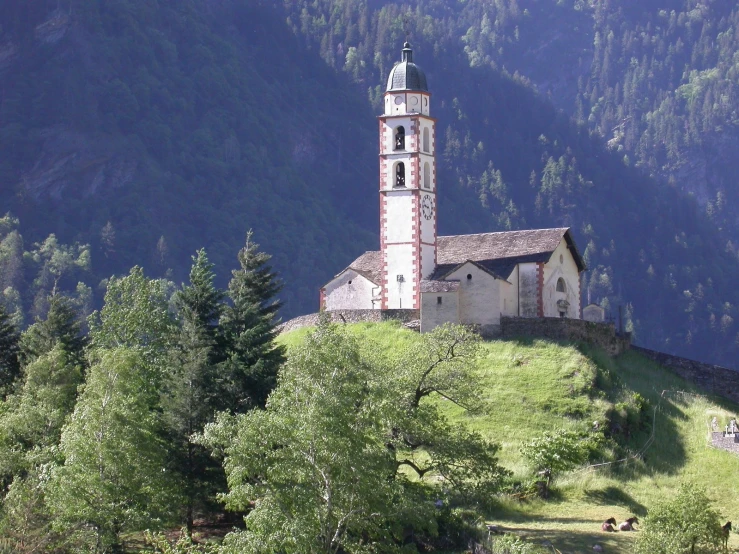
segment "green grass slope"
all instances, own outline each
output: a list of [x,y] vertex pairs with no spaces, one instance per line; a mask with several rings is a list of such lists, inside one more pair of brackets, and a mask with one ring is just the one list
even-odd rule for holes
[[[484,396],[480,412],[472,415],[450,404],[446,409],[451,418],[462,421],[501,444],[500,462],[522,478],[530,473],[518,450],[524,442],[552,428],[578,428],[617,419],[636,392],[648,401],[641,424],[629,426],[624,420],[621,449],[604,460],[617,463],[581,469],[558,477],[552,497],[546,501],[531,497],[520,499],[504,498],[487,520],[537,543],[549,542],[560,552],[591,552],[594,544],[602,545],[605,552],[628,553],[637,533],[601,533],[599,523],[612,516],[621,521],[633,514],[642,517],[657,500],[672,495],[681,483],[689,480],[705,488],[725,520],[739,521],[739,456],[710,447],[709,422],[714,415],[722,422],[739,413],[739,406],[715,397],[710,397],[662,367],[631,351],[615,359],[586,345],[573,345],[540,340],[525,339],[484,342],[480,368],[484,381]],[[390,354],[418,339],[418,335],[393,323],[350,325],[353,332]],[[280,341],[288,347],[300,343],[309,329],[303,329],[280,336]],[[739,536],[732,534],[730,546],[739,550]]]

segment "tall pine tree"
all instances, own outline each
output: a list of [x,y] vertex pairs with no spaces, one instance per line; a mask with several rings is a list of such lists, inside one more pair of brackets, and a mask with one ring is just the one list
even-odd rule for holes
[[189,285],[185,285],[175,298],[180,326],[171,358],[170,370],[167,376],[162,401],[164,416],[170,436],[170,452],[175,467],[182,477],[186,505],[185,518],[187,530],[191,535],[195,514],[212,510],[216,506],[215,494],[225,487],[225,475],[223,469],[204,447],[192,441],[193,434],[202,432],[205,424],[213,421],[215,412],[222,407],[223,380],[217,374],[217,363],[223,360],[218,321],[223,308],[224,292],[214,286],[213,264],[209,263],[205,250],[201,249],[193,259]]
[[35,323],[24,333],[21,343],[21,359],[26,364],[50,352],[58,345],[69,357],[70,362],[75,365],[84,366],[84,350],[88,340],[83,334],[78,314],[71,300],[64,296],[56,294],[49,299],[49,308],[46,319]]
[[20,375],[19,346],[20,335],[15,327],[11,322],[9,316],[6,312],[4,306],[0,302],[0,398],[4,399],[11,391],[14,383]]
[[245,247],[238,254],[240,268],[234,271],[228,287],[228,295],[233,304],[225,309],[221,322],[226,346],[226,359],[223,364],[224,374],[229,381],[229,411],[242,413],[251,407],[264,405],[269,394],[276,384],[276,378],[279,368],[286,361],[284,348],[275,344],[276,330],[276,316],[281,304],[275,297],[282,287],[268,263],[271,256],[259,250],[259,246],[254,241],[251,229],[247,234]]

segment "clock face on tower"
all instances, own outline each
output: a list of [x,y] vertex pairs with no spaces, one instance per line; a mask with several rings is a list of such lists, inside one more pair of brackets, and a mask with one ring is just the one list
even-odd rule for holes
[[423,216],[426,220],[430,220],[433,217],[435,208],[433,199],[430,195],[426,194],[422,197],[421,204],[421,208]]

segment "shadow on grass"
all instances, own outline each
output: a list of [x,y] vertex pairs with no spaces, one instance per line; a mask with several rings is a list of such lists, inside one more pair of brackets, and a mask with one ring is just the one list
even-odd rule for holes
[[[624,441],[622,436],[619,441],[629,452],[641,454],[641,462],[624,465],[614,465],[612,469],[616,475],[632,478],[640,476],[657,474],[676,475],[687,461],[686,442],[678,427],[678,422],[685,421],[690,418],[685,411],[691,400],[689,396],[671,395],[662,396],[663,390],[680,390],[692,392],[695,388],[657,364],[633,352],[627,352],[616,358],[611,358],[601,350],[586,345],[582,350],[583,355],[588,356],[599,368],[598,385],[613,404],[626,401],[636,393],[647,399],[649,403],[642,417],[644,422],[638,430],[632,430],[631,435]],[[654,410],[657,406],[656,416]]]
[[[543,545],[551,545],[561,552],[593,552],[593,545],[600,544],[606,552],[627,552],[626,548],[631,545],[635,535],[624,533],[607,533],[600,530],[600,523],[590,522],[593,526],[593,532],[588,530],[540,528],[533,526],[518,526],[514,524],[509,526],[498,526],[503,532],[510,533],[530,542]],[[547,518],[541,521],[546,526],[556,523],[556,519]]]
[[642,516],[646,515],[647,511],[646,507],[635,500],[628,494],[619,488],[612,486],[605,487],[607,488],[596,490],[585,490],[584,497],[591,502],[595,504],[606,505],[616,505],[624,507],[633,514],[638,516]]

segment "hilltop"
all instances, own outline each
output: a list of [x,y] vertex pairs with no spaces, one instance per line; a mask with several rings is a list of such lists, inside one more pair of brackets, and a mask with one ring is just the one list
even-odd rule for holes
[[[621,521],[631,515],[644,516],[655,502],[674,493],[679,484],[688,480],[704,487],[724,518],[736,520],[739,514],[738,456],[710,447],[709,422],[715,415],[721,422],[739,412],[739,406],[706,394],[633,351],[614,359],[586,345],[562,344],[545,340],[523,339],[485,341],[481,363],[485,394],[480,412],[472,415],[449,403],[445,410],[447,415],[470,426],[502,445],[499,461],[519,478],[526,479],[531,473],[518,451],[523,443],[549,429],[581,429],[595,423],[611,426],[619,447],[601,461],[616,463],[596,468],[581,468],[557,478],[553,496],[546,501],[526,492],[502,499],[494,510],[484,515],[487,521],[538,543],[548,541],[561,552],[591,552],[594,543],[602,544],[605,552],[628,553],[635,534],[622,533],[608,534],[600,532],[600,523],[612,515]],[[407,347],[420,336],[392,322],[348,325],[349,329],[363,341],[370,341],[388,356]],[[283,334],[279,340],[289,348],[301,342],[309,328]],[[733,534],[730,545],[739,546],[739,537]]]

